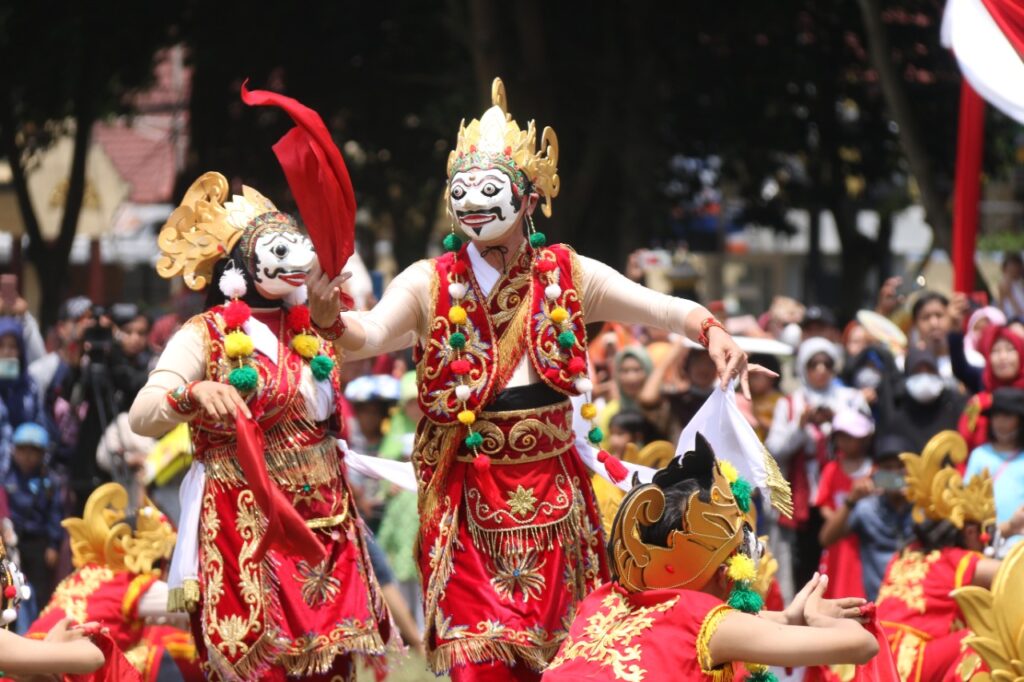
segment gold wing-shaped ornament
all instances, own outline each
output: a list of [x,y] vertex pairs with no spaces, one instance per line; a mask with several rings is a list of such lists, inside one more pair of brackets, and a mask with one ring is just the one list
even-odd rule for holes
[[77,568],[90,564],[104,565],[114,570],[122,570],[125,566],[124,562],[125,552],[123,544],[125,537],[130,537],[131,529],[128,524],[123,522],[128,501],[127,491],[120,485],[115,483],[107,483],[98,487],[88,498],[82,517],[62,520],[62,526],[69,532],[73,564]]
[[633,462],[640,465],[656,469],[663,469],[675,455],[676,445],[666,440],[657,440],[651,442],[646,445],[635,454],[635,460],[625,456],[626,461]]
[[978,673],[971,679],[977,682],[1024,682],[1024,542],[1017,544],[1003,561],[997,573],[990,591],[980,587],[970,586],[957,589],[952,594],[964,615],[968,626],[972,633],[965,638],[964,642],[982,657],[990,669],[991,673]]
[[906,483],[906,497],[913,505],[913,518],[916,523],[922,523],[928,519],[949,519],[952,513],[951,504],[953,500],[944,494],[952,482],[952,476],[960,476],[947,463],[955,465],[965,461],[967,456],[967,443],[957,431],[947,430],[939,433],[929,440],[920,454],[904,453],[899,456],[907,468]]

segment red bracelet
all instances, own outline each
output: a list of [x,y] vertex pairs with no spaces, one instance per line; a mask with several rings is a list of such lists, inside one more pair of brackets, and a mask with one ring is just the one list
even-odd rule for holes
[[331,326],[327,328],[320,327],[314,323],[314,327],[319,336],[328,341],[335,341],[343,335],[347,329],[347,327],[339,315]]
[[709,342],[708,333],[711,328],[718,328],[727,333],[724,326],[714,317],[712,316],[707,318],[701,323],[700,332],[698,339],[698,343],[706,349],[709,347]]
[[195,401],[193,395],[193,391],[194,385],[199,382],[194,381],[187,384],[182,385],[171,391],[166,394],[167,399],[172,408],[179,414],[187,416],[195,412],[199,407]]

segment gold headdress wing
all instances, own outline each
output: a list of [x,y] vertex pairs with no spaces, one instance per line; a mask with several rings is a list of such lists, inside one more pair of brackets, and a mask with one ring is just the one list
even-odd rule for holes
[[[632,591],[642,591],[648,589],[701,589],[722,563],[733,553],[743,540],[744,516],[737,505],[729,483],[703,436],[698,436],[695,451],[673,461],[656,475],[655,482],[634,488],[623,501],[614,521],[610,537],[612,563],[619,584]],[[661,486],[690,477],[710,476],[709,501],[702,500],[700,491],[696,491],[689,496],[683,515],[683,529],[670,531],[667,547],[646,544],[641,537],[639,528],[659,522],[665,510],[666,498]],[[687,469],[696,475],[689,477]]]
[[169,279],[181,273],[187,286],[195,291],[207,287],[217,261],[226,257],[241,237],[250,221],[263,214],[278,210],[267,198],[250,187],[243,187],[243,194],[225,202],[229,195],[229,186],[225,177],[217,172],[206,172],[190,186],[180,204],[170,216],[159,233],[158,242],[161,254],[156,266],[159,276]]
[[560,190],[560,179],[557,173],[559,150],[557,136],[552,128],[544,127],[538,148],[535,121],[530,120],[526,130],[521,130],[508,111],[506,91],[500,78],[495,78],[492,84],[492,105],[479,120],[474,118],[467,126],[464,121],[460,125],[456,147],[449,155],[447,171],[449,178],[456,172],[483,162],[490,166],[500,167],[511,175],[521,174],[534,186],[543,199],[542,210],[545,216],[551,217],[551,200],[558,195]]
[[99,564],[114,570],[127,570],[137,573],[152,572],[155,560],[170,557],[176,536],[166,519],[147,497],[138,513],[135,533],[124,520],[129,499],[127,491],[118,483],[107,483],[98,487],[88,498],[82,518],[67,518],[61,523],[70,536],[73,563],[76,569],[88,564]]
[[963,612],[970,632],[964,642],[982,657],[991,670],[990,674],[982,673],[971,678],[982,682],[993,680],[1004,682],[1024,680],[1024,543],[1017,543],[1003,561],[994,579],[991,591],[975,586],[969,586],[956,589],[952,594]]
[[914,522],[921,523],[927,519],[938,520],[948,520],[960,529],[966,521],[977,522],[985,526],[994,521],[995,513],[991,479],[986,471],[975,477],[965,487],[962,477],[955,467],[966,460],[968,452],[967,442],[955,431],[947,430],[935,435],[925,446],[920,455],[905,452],[899,456],[907,467],[906,496],[913,505]]
[[128,501],[127,491],[118,483],[107,483],[98,487],[88,498],[82,518],[69,518],[62,521],[62,526],[69,532],[73,563],[76,568],[92,563],[103,565],[115,570],[124,569],[124,538],[132,533],[127,523],[123,522]]

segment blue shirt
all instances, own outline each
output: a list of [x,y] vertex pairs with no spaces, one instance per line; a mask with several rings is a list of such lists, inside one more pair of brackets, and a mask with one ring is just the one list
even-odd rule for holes
[[995,503],[997,522],[1001,523],[1009,520],[1013,514],[1024,502],[1024,450],[1013,453],[998,453],[989,442],[974,449],[970,454],[965,471],[965,479],[969,482],[973,476],[980,474],[986,468],[993,479],[993,490]]
[[913,522],[911,515],[912,506],[907,504],[899,508],[892,507],[885,495],[871,495],[858,501],[849,514],[847,524],[849,528],[859,539],[860,552],[862,567],[862,579],[867,600],[873,601],[876,597],[887,567],[894,554],[903,547],[912,536]]
[[63,486],[53,475],[43,472],[31,475],[24,474],[13,464],[2,480],[7,493],[10,518],[17,534],[29,538],[41,537],[46,539],[50,547],[59,548],[65,533],[61,524],[63,517]]

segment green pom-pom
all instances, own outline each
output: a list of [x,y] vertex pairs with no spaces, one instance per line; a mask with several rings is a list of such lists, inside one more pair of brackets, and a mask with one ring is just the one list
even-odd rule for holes
[[601,429],[595,426],[588,433],[588,440],[593,444],[598,444],[602,442],[604,435]]
[[310,363],[310,367],[313,375],[316,380],[321,381],[329,379],[335,366],[334,361],[326,355],[320,354],[311,359]]
[[232,370],[229,375],[229,383],[241,393],[247,393],[252,391],[257,387],[258,381],[258,374],[256,370],[249,366],[242,366]]
[[456,349],[460,349],[464,348],[466,341],[466,336],[460,332],[456,332],[451,334],[449,338],[448,343],[450,347]]
[[736,583],[728,598],[728,605],[733,608],[740,611],[751,614],[756,614],[762,609],[764,605],[762,597],[756,592],[740,583]]
[[535,232],[530,235],[529,239],[530,245],[534,248],[543,248],[546,244],[546,235],[541,232]]
[[576,342],[575,334],[571,331],[567,331],[560,332],[557,338],[557,342],[561,348],[566,349],[572,348]]
[[751,502],[752,487],[749,482],[742,478],[737,478],[730,486],[738,508],[745,513],[749,511]]
[[443,248],[448,252],[458,252],[462,245],[462,241],[455,233],[450,233],[443,238]]
[[467,447],[472,449],[480,446],[483,442],[483,437],[481,433],[475,432],[471,432],[464,440]]
[[747,675],[744,682],[778,682],[776,675],[769,670],[766,670],[758,672],[752,672]]

